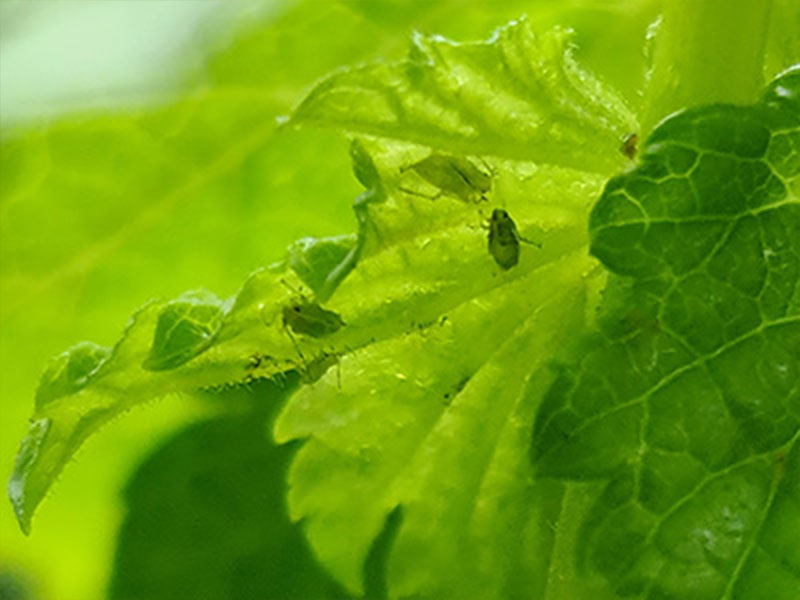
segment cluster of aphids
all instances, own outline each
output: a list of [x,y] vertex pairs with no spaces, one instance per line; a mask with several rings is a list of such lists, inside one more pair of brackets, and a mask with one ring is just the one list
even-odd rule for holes
[[[469,204],[477,204],[488,201],[487,196],[491,190],[494,172],[485,162],[481,166],[465,157],[434,152],[427,157],[417,162],[402,168],[401,173],[411,171],[439,190],[433,195],[427,196],[419,192],[400,187],[402,191],[416,195],[422,195],[432,200],[445,196],[451,197]],[[488,251],[499,267],[506,271],[518,263],[521,242],[541,247],[539,243],[524,238],[519,234],[516,224],[507,211],[502,208],[494,208],[485,226],[488,231]],[[625,137],[620,146],[620,152],[633,161],[637,155],[638,134],[630,133]]]
[[[338,313],[324,308],[318,302],[309,299],[302,293],[290,288],[294,295],[281,311],[282,325],[291,340],[300,359],[299,364],[285,359],[286,367],[298,370],[303,383],[312,383],[318,380],[334,365],[338,365],[340,354],[323,351],[308,361],[303,354],[294,336],[307,336],[318,340],[338,332],[346,324]],[[487,196],[491,190],[494,173],[490,167],[484,163],[481,167],[468,158],[434,152],[424,159],[402,168],[401,172],[412,171],[439,191],[431,197],[416,191],[400,188],[404,192],[425,197],[434,200],[442,196],[448,196],[475,205],[488,201]],[[541,247],[538,243],[524,238],[520,235],[515,222],[504,208],[494,208],[484,227],[488,230],[487,248],[489,253],[500,268],[507,270],[518,264],[521,242],[527,243]],[[256,371],[269,364],[275,370],[277,359],[263,354],[253,354],[247,363],[248,381],[254,380]],[[633,161],[636,155],[638,136],[634,133],[627,135],[619,150]]]
[[[401,172],[411,171],[439,190],[434,195],[425,197],[434,200],[442,196],[448,196],[470,204],[477,204],[488,201],[487,196],[491,190],[494,173],[489,166],[484,163],[483,168],[468,158],[434,152],[424,159],[401,169]],[[488,250],[498,266],[507,271],[519,262],[520,242],[541,246],[537,243],[523,238],[519,233],[515,222],[504,208],[494,208],[484,226],[488,231]],[[416,195],[424,195],[412,190],[400,188],[404,192]]]
[[287,372],[294,370],[298,372],[301,382],[307,384],[316,382],[332,367],[339,364],[340,355],[335,352],[322,351],[310,360],[306,360],[302,353],[299,353],[300,358],[299,362],[288,359],[281,360],[267,354],[255,353],[249,356],[246,368],[247,374],[245,378],[245,383],[251,383],[260,377],[257,374],[258,370],[264,367],[270,367],[271,376],[280,380],[284,378]]

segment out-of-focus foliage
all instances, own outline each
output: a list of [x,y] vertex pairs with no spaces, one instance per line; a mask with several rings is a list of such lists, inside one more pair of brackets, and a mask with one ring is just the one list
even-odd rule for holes
[[124,496],[128,512],[121,528],[109,597],[116,600],[173,600],[178,598],[257,600],[268,598],[302,599],[348,597],[318,565],[310,552],[300,524],[290,522],[285,509],[285,473],[297,445],[276,446],[269,438],[268,428],[286,390],[293,389],[297,378],[276,385],[264,380],[246,388],[211,392],[217,402],[244,404],[242,413],[222,416],[193,425],[175,435],[141,465],[128,485]]

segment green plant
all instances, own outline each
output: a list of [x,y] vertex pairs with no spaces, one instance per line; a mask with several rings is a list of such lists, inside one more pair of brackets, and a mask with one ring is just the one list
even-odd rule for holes
[[[211,389],[232,407],[250,383],[294,373],[302,385],[288,399],[274,422],[275,441],[298,445],[288,472],[288,508],[332,581],[310,593],[436,597],[647,598],[795,598],[800,587],[800,450],[797,446],[800,398],[800,70],[786,70],[762,90],[764,77],[797,60],[798,29],[778,36],[765,2],[743,1],[724,16],[703,3],[671,2],[658,29],[652,74],[638,118],[619,94],[574,61],[567,30],[536,31],[525,18],[502,27],[485,43],[454,43],[436,36],[415,35],[407,60],[341,69],[317,84],[283,127],[323,126],[350,134],[353,171],[364,189],[355,202],[358,235],[303,239],[289,247],[285,261],[250,274],[238,293],[225,300],[203,290],[141,307],[113,347],[81,342],[51,361],[40,381],[31,427],[19,452],[9,492],[23,530],[53,481],[89,434],[134,406],[165,395]],[[511,214],[521,237],[542,245],[521,246],[514,265],[491,250],[484,224],[489,207]],[[243,401],[265,423],[282,392],[271,390]],[[619,147],[633,130],[643,140],[634,166]],[[774,3],[776,14],[798,17],[790,3]],[[711,56],[739,65],[734,79]]]

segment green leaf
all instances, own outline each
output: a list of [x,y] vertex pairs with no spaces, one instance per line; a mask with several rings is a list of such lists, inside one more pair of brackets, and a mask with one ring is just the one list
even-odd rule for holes
[[497,30],[487,42],[458,44],[438,36],[415,35],[407,61],[397,64],[377,64],[343,69],[321,82],[294,112],[290,123],[321,125],[351,132],[413,142],[459,154],[485,154],[562,165],[605,174],[626,164],[618,149],[620,143],[637,125],[621,98],[578,65],[571,55],[571,32],[559,29],[537,35],[525,19]]
[[192,359],[204,351],[212,342],[221,324],[225,309],[222,301],[213,294],[204,290],[185,292],[178,298],[165,304],[158,315],[153,343],[148,356],[143,363],[144,367],[153,371],[172,369]]
[[792,0],[774,0],[771,7],[770,15],[769,34],[766,41],[764,68],[765,80],[770,81],[779,73],[800,62],[800,37],[796,34],[800,23],[800,5]]
[[[536,405],[550,377],[546,367],[552,353],[583,328],[602,278],[586,253],[585,227],[589,206],[603,179],[587,171],[543,164],[543,143],[553,150],[546,161],[572,164],[591,145],[609,149],[583,161],[586,169],[608,169],[627,160],[619,151],[620,133],[628,130],[629,115],[615,96],[598,91],[588,76],[576,75],[566,87],[558,74],[581,73],[570,59],[562,30],[535,36],[525,21],[501,29],[488,43],[464,44],[416,36],[409,62],[346,70],[321,83],[291,117],[294,124],[319,123],[364,134],[354,151],[361,181],[382,193],[363,198],[356,211],[364,217],[363,250],[358,266],[332,295],[331,304],[360,308],[361,320],[341,310],[348,329],[370,324],[371,344],[343,353],[337,367],[293,397],[275,425],[277,440],[307,439],[291,468],[289,504],[292,517],[304,521],[311,544],[323,564],[354,593],[361,593],[363,563],[389,515],[400,505],[402,515],[387,559],[388,596],[478,597],[541,596],[548,583],[554,539],[550,524],[556,519],[560,487],[534,483],[526,451]],[[518,264],[498,264],[489,247],[483,207],[502,206],[520,231],[512,237],[540,241],[542,246],[522,245]],[[500,112],[527,115],[534,124],[525,131],[536,144],[509,138],[517,128],[496,121]],[[454,89],[432,89],[433,81],[454,83],[459,76],[474,83],[468,97],[458,98]],[[536,55],[533,68],[508,73],[496,68],[501,56],[517,66]],[[572,137],[569,160],[553,144],[555,130]],[[549,134],[534,129],[547,112]],[[343,105],[356,107],[344,122]],[[490,182],[469,175],[478,168]],[[365,307],[375,297],[383,300],[374,308]],[[579,128],[576,114],[588,121]]]
[[[797,484],[797,339],[797,84],[791,72],[774,85],[758,107],[710,107],[669,120],[648,140],[640,167],[612,181],[591,216],[591,247],[612,273],[609,277],[586,251],[589,208],[609,173],[628,161],[618,147],[634,124],[619,98],[575,65],[563,30],[535,36],[525,21],[501,29],[488,43],[456,44],[437,37],[417,36],[407,62],[345,70],[321,83],[297,111],[291,122],[323,124],[359,135],[350,148],[356,176],[367,188],[355,203],[358,238],[313,238],[293,246],[285,262],[252,274],[238,293],[225,301],[205,292],[144,306],[112,350],[82,344],[48,368],[30,431],[19,453],[10,491],[23,528],[53,480],[86,437],[115,415],[156,397],[297,372],[306,385],[287,405],[275,427],[278,441],[305,440],[290,469],[289,515],[302,523],[319,561],[352,593],[362,592],[365,571],[374,577],[375,563],[386,560],[386,582],[365,585],[393,597],[596,598],[651,592],[665,596],[692,584],[699,597],[716,592],[714,576],[730,569],[728,596],[748,597],[765,572],[790,583],[796,570],[790,544]],[[488,212],[508,215],[503,246],[514,246],[512,261],[486,229]],[[574,342],[593,325],[601,289],[606,282],[596,337]],[[361,100],[353,122],[343,122],[341,103]],[[697,537],[698,522],[717,535],[710,545]],[[653,573],[664,547],[675,564]],[[658,536],[641,535],[658,513]],[[758,377],[743,375],[757,355]],[[703,425],[713,417],[720,422],[710,433]],[[528,454],[533,430],[535,464]],[[706,406],[709,385],[718,393]]]
[[332,275],[347,257],[352,253],[357,243],[357,235],[343,235],[326,238],[301,238],[288,247],[288,263],[297,275],[314,293],[318,297],[327,300],[326,285],[331,279]]
[[800,556],[785,540],[800,539],[797,481],[800,410],[800,68],[779,76],[756,105],[745,107],[718,105],[686,111],[662,123],[647,141],[639,167],[610,181],[591,215],[592,252],[612,271],[600,316],[601,334],[585,343],[574,366],[563,368],[538,412],[533,440],[533,457],[538,477],[570,481],[596,480],[609,482],[585,521],[578,549],[584,570],[600,572],[621,595],[652,598],[793,598],[800,587]]
[[[276,135],[275,117],[287,111],[309,82],[346,60],[361,60],[401,36],[367,27],[368,34],[356,47],[348,40],[366,31],[363,21],[334,4],[323,7],[293,7],[263,23],[251,22],[224,51],[212,57],[201,80],[170,95],[167,103],[127,112],[59,118],[45,127],[2,132],[0,202],[0,384],[6,405],[0,439],[3,472],[12,473],[14,453],[31,411],[28,397],[47,357],[88,336],[110,347],[130,312],[154,295],[168,298],[201,283],[225,296],[238,288],[247,272],[281,255],[288,243],[302,235],[330,236],[351,229],[352,217],[343,209],[358,191],[349,173],[346,141],[340,136],[285,131]],[[70,579],[68,566],[53,574],[51,552],[61,534],[50,531],[31,541],[16,540],[19,556],[27,556],[52,576],[60,593],[81,597],[96,594],[70,588],[74,581],[97,587],[98,570],[87,568]],[[50,427],[49,439],[65,453],[62,457],[38,455],[37,465],[48,465],[48,476],[36,484],[29,478],[25,502],[17,502],[17,516],[32,510],[84,436],[71,437],[71,425]],[[37,393],[37,406],[79,390],[88,352],[70,353],[68,364],[49,366]],[[99,547],[115,522],[110,487],[100,482],[61,500],[77,510],[103,511],[87,539],[94,538]],[[58,411],[76,413],[97,408],[92,400],[83,405],[68,395]],[[125,398],[120,411],[175,389],[164,385],[155,395]],[[150,332],[142,338],[140,361],[146,360],[154,336]],[[1,528],[11,527],[13,516],[0,512]],[[83,463],[112,460],[88,453]],[[112,396],[119,380],[109,372]],[[339,38],[323,35],[331,30],[347,34]],[[17,471],[15,489],[24,489]],[[99,564],[95,554],[82,562]],[[121,449],[114,456],[132,452]]]
[[[37,406],[29,433],[23,442],[9,487],[9,493],[23,531],[29,531],[31,515],[57,475],[86,438],[114,417],[143,402],[172,393],[228,383],[237,383],[256,376],[269,376],[299,364],[299,347],[309,353],[311,343],[295,346],[283,327],[279,317],[280,310],[291,302],[291,292],[280,285],[277,274],[259,273],[253,275],[238,296],[223,303],[207,292],[191,292],[166,303],[149,303],[134,315],[120,340],[108,354],[94,345],[81,344],[54,360],[40,382]],[[264,351],[273,358],[253,368],[252,357]],[[260,300],[275,303],[269,311],[264,310]],[[86,359],[88,351],[97,364]]]
[[142,598],[172,600],[176,598],[258,600],[266,598],[299,599],[343,598],[348,597],[315,562],[303,537],[301,525],[290,522],[285,509],[285,472],[296,449],[294,445],[277,446],[266,438],[267,424],[293,382],[281,386],[261,381],[248,390],[232,389],[215,394],[217,401],[227,404],[244,399],[250,406],[244,414],[218,417],[194,424],[172,436],[141,464],[127,485],[124,495],[127,513],[121,527],[108,597],[118,599]]
[[[255,272],[236,295],[223,303],[212,297],[184,297],[147,306],[139,312],[100,369],[83,387],[36,412],[33,419],[47,422],[47,436],[31,432],[14,474],[19,519],[25,525],[53,479],[87,436],[112,417],[140,403],[166,394],[269,377],[295,368],[310,385],[291,402],[277,427],[281,438],[311,437],[292,468],[291,514],[306,517],[311,546],[334,575],[352,590],[360,590],[364,560],[386,517],[398,503],[405,507],[403,523],[390,556],[387,581],[392,595],[434,589],[458,593],[466,580],[450,569],[444,579],[440,569],[461,552],[457,537],[461,517],[477,499],[482,507],[465,547],[464,573],[499,556],[494,529],[504,523],[505,495],[530,522],[529,532],[545,530],[547,513],[527,506],[508,468],[530,478],[524,447],[536,400],[524,393],[529,374],[545,365],[552,349],[580,329],[602,277],[587,253],[586,214],[604,179],[596,174],[532,161],[503,158],[488,141],[474,164],[485,164],[492,183],[485,200],[510,214],[521,238],[536,240],[543,247],[524,245],[513,268],[500,267],[489,250],[482,206],[451,196],[433,199],[412,189],[420,183],[404,167],[424,159],[432,149],[405,142],[365,138],[352,147],[356,172],[370,187],[356,202],[360,238],[333,271],[353,269],[331,294],[309,294],[346,248],[329,242],[311,246],[293,274],[285,264]],[[600,161],[615,165],[619,160],[617,132],[609,123],[626,121],[616,97],[582,96],[569,87],[561,99],[549,95],[551,126],[572,124],[576,111],[602,126],[585,133],[605,138],[614,155]],[[455,58],[499,46],[526,56],[534,51],[527,44],[553,44],[558,50],[541,69],[555,68],[564,60],[561,31],[534,38],[525,22],[509,27],[490,44],[447,45]],[[500,593],[521,577],[528,586],[542,579],[548,565],[544,552],[531,570],[525,559],[476,579],[469,589]],[[455,496],[439,486],[441,473],[451,471],[463,479],[464,493]],[[362,489],[376,489],[375,496],[335,501],[355,478]],[[419,543],[438,548],[428,567],[414,561]],[[341,529],[356,515],[360,524],[347,534],[353,550],[341,552]],[[431,512],[442,515],[442,533],[429,540]],[[354,444],[370,468],[367,472],[347,458]],[[424,46],[444,43],[437,38],[417,38],[414,53]],[[328,474],[318,491],[317,464],[321,459]],[[452,518],[444,516],[442,498],[452,499]],[[523,541],[511,534],[514,544],[539,544],[536,537]],[[436,72],[452,78],[449,66],[440,63]],[[456,433],[461,451],[445,442]],[[468,441],[480,432],[483,442],[473,447]],[[340,443],[343,454],[328,455]],[[298,274],[306,278],[313,289],[307,290]],[[431,499],[414,506],[414,497]],[[579,138],[578,148],[591,143]]]
[[41,409],[50,402],[62,396],[73,393],[83,388],[98,371],[111,353],[111,349],[91,342],[81,342],[51,360],[42,377],[36,395],[36,408]]
[[[644,62],[639,41],[658,4],[648,1],[587,9],[550,0],[532,5],[526,0],[490,5],[453,0],[431,3],[296,2],[268,12],[263,20],[247,20],[240,31],[226,33],[223,50],[206,59],[209,37],[202,34],[189,54],[205,62],[183,89],[164,89],[138,106],[102,113],[67,113],[11,131],[3,121],[0,166],[0,387],[4,401],[0,449],[0,467],[8,475],[30,411],[31,388],[47,358],[81,339],[94,339],[110,350],[126,316],[152,296],[175,298],[184,290],[204,286],[224,298],[237,288],[247,272],[280,256],[288,243],[302,236],[324,237],[351,230],[352,217],[341,209],[358,191],[348,171],[344,142],[338,134],[284,131],[274,136],[275,116],[285,114],[311,83],[339,65],[399,55],[412,27],[469,40],[525,11],[541,28],[556,23],[576,25],[577,57],[588,60],[634,100]],[[54,492],[38,534],[26,540],[12,531],[13,511],[0,511],[0,530],[10,532],[0,552],[0,562],[37,574],[37,597],[101,597],[106,567],[103,552],[109,546],[118,518],[116,487],[121,476],[164,427],[199,410],[193,402],[179,398],[150,412],[131,416],[98,436]],[[57,399],[43,407],[53,445],[31,454],[38,446],[29,439],[21,455],[36,456],[44,479],[17,478],[18,489],[27,482],[30,491],[53,484],[60,458],[50,450],[76,448],[81,442],[61,416],[97,410],[99,427],[117,399],[120,412],[158,396],[194,387],[185,368],[214,355],[214,345],[181,367],[164,373],[157,385],[140,385],[137,369],[124,370],[118,357],[80,383],[81,358],[66,369],[64,382],[79,382],[72,392],[52,390]],[[374,247],[377,229],[389,236],[438,212],[431,211],[407,222],[388,226],[401,212],[377,214],[373,203],[382,196],[372,189],[358,201],[359,241],[314,297],[324,305],[364,250]],[[311,381],[327,366],[335,373],[336,347],[308,353],[303,339],[299,339],[306,366],[292,347],[281,369],[299,365]],[[145,330],[136,343],[135,362],[147,359],[162,302],[137,321]],[[291,298],[282,295],[275,312],[241,327],[258,330],[267,318],[280,325],[280,310]],[[247,342],[241,347],[243,365],[260,362],[250,354],[270,348]],[[235,368],[235,378],[259,377],[264,368]],[[560,172],[553,185],[569,188],[575,182],[569,172]],[[229,379],[222,375],[195,381],[196,385]],[[515,208],[509,207],[524,233],[526,223]],[[578,196],[596,193],[596,179],[585,188]],[[481,217],[470,214],[469,227],[478,227]],[[530,249],[522,248],[520,265],[524,265]],[[33,511],[34,495],[27,495],[28,511]]]

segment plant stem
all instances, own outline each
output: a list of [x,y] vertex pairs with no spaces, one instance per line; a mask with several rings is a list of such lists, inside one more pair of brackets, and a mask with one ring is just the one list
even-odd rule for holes
[[646,92],[641,134],[646,136],[660,120],[671,113],[684,108],[718,102],[745,104],[757,100],[763,85],[763,62],[772,0],[667,0],[657,34],[649,83]]

